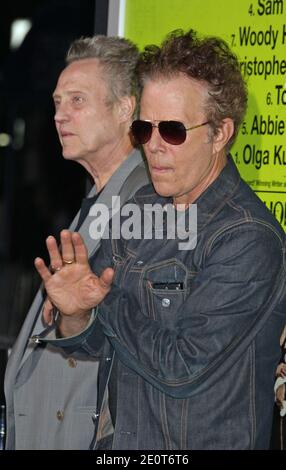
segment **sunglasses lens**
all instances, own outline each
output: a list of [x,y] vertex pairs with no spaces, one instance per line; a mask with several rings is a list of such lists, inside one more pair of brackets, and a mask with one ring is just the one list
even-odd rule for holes
[[131,126],[131,130],[136,143],[140,144],[144,144],[148,142],[150,140],[152,133],[152,125],[150,122],[139,120],[134,120]]
[[163,139],[167,142],[173,145],[179,145],[183,143],[186,139],[186,129],[183,123],[182,123],[178,121],[161,121],[158,126],[159,127],[159,131]]
[[[162,138],[168,143],[175,145],[179,145],[183,143],[186,139],[186,129],[183,123],[176,121],[161,121],[158,125],[159,131]],[[139,120],[134,120],[131,126],[131,130],[134,138],[137,144],[143,144],[147,143],[150,139],[152,134],[153,127],[151,122],[147,121]]]

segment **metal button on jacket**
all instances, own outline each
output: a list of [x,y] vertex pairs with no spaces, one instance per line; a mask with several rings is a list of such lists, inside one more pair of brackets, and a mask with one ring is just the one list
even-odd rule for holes
[[71,368],[75,368],[77,366],[77,362],[76,359],[75,359],[71,357],[69,358],[68,359],[68,364]]
[[64,411],[60,410],[58,410],[56,415],[58,420],[61,421],[64,419]]
[[166,298],[163,298],[162,301],[162,306],[165,307],[169,307],[171,303],[170,299]]

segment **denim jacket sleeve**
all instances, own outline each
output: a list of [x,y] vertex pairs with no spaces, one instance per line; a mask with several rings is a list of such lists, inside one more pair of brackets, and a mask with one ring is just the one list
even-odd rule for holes
[[[243,353],[264,325],[271,314],[275,315],[275,308],[282,297],[285,305],[285,270],[283,264],[282,240],[270,229],[252,223],[226,230],[214,239],[209,245],[201,268],[196,276],[187,299],[174,314],[174,327],[166,328],[163,323],[143,315],[137,299],[133,292],[114,287],[100,307],[96,322],[100,321],[104,332],[108,337],[121,361],[159,389],[176,398],[186,397],[202,391],[220,378]],[[91,350],[94,346],[93,335],[89,335],[86,343]]]

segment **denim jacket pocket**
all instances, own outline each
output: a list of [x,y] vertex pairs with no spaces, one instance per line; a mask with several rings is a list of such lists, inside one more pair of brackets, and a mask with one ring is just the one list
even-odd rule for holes
[[155,320],[162,321],[164,325],[171,328],[174,322],[174,316],[186,298],[188,291],[188,287],[187,283],[188,279],[188,271],[184,264],[175,259],[171,259],[148,267],[143,274],[143,297],[147,310],[146,314]]

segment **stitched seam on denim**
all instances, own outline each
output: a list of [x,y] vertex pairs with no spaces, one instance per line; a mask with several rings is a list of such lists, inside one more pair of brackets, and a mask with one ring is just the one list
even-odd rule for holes
[[170,258],[170,259],[159,261],[150,267],[149,266],[144,269],[145,272],[150,272],[155,270],[158,268],[164,267],[172,265],[177,265],[181,267],[185,273],[186,276],[188,272],[188,271],[187,267],[179,260],[175,258]]
[[284,270],[286,270],[286,247],[284,247],[282,248],[283,254],[283,262]]
[[142,272],[142,267],[138,267],[132,266],[134,267],[130,267],[129,272],[140,273]]
[[198,274],[199,270],[188,270],[188,280],[191,280]]
[[131,250],[131,249],[126,247],[125,251],[125,255],[135,258],[133,257],[136,257],[137,253],[135,250]]
[[113,267],[112,267],[114,271],[114,276],[113,283],[115,284],[120,276],[120,271],[123,265],[123,262],[116,259],[114,261]]
[[251,366],[250,375],[251,373],[250,382],[250,399],[251,397],[250,404],[251,408],[250,412],[251,422],[251,436],[250,449],[254,449],[255,442],[256,438],[256,414],[255,401],[256,403],[255,397],[256,393],[255,384],[255,344],[253,341],[253,343],[250,347],[250,360]]
[[141,306],[143,312],[144,305],[145,307],[145,302],[143,302],[143,297],[144,281],[144,277],[143,270],[140,276],[138,284],[139,288],[138,293],[139,303]]
[[183,294],[185,295],[188,291],[187,289],[173,290],[159,289],[155,289],[151,287],[148,287],[148,290],[153,294],[163,294],[173,296],[180,296],[177,294]]
[[165,448],[169,450],[172,450],[172,445],[168,427],[167,415],[166,408],[166,395],[161,392],[159,392],[159,403],[161,412],[162,426],[163,434],[165,442]]
[[119,254],[118,244],[118,240],[111,237],[111,241],[112,253],[114,256],[121,258],[121,256]]
[[123,264],[123,258],[119,255],[118,255],[115,253],[113,253],[113,258],[112,256],[113,261],[115,264],[116,265]]
[[250,221],[254,220],[253,219],[249,210],[246,210],[243,206],[235,204],[233,200],[229,200],[228,202],[227,200],[227,205],[228,205],[233,209],[238,212],[243,214],[245,218],[245,220]]
[[207,240],[206,245],[204,249],[203,256],[203,264],[205,261],[205,259],[212,247],[218,237],[223,234],[227,234],[232,232],[232,229],[239,227],[243,227],[244,225],[248,224],[250,229],[254,229],[258,224],[262,227],[267,228],[276,235],[279,240],[281,244],[281,249],[283,249],[283,242],[278,232],[269,224],[264,222],[259,219],[253,218],[251,221],[243,219],[237,221],[231,224],[224,226],[218,230]]
[[125,267],[123,266],[122,272],[121,276],[120,287],[123,287],[124,282],[126,278],[126,276],[129,266],[133,261],[132,257],[127,257],[125,261]]
[[143,412],[140,409],[139,402],[140,404],[140,394],[142,383],[142,378],[138,376],[137,377],[137,417],[136,438],[136,442],[137,444],[136,449],[140,449],[139,438],[139,426],[140,412]]
[[[238,182],[233,189],[231,193],[226,195],[222,193],[216,189],[212,188],[212,189],[215,194],[215,196],[219,196],[220,201],[218,201],[218,203],[214,211],[208,214],[208,216],[204,216],[206,220],[202,223],[202,226],[198,229],[201,233],[205,227],[209,224],[211,220],[213,220],[216,216],[225,206],[228,202],[233,196],[237,189],[238,189],[240,183],[238,180]],[[199,206],[198,209],[199,211]]]
[[187,427],[188,421],[188,413],[189,403],[189,399],[183,399],[182,402],[182,407],[181,426],[181,442],[180,449],[187,449],[187,433],[188,425]]
[[145,284],[147,291],[147,300],[149,309],[148,310],[152,319],[156,320],[155,310],[154,305],[153,296],[151,294],[149,286],[148,287],[147,283],[145,279]]

